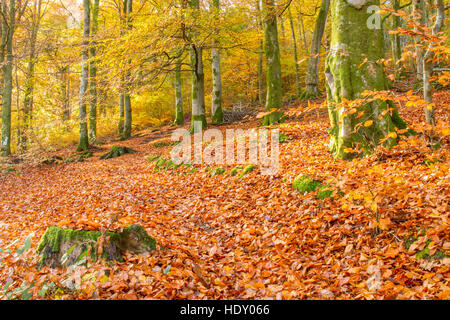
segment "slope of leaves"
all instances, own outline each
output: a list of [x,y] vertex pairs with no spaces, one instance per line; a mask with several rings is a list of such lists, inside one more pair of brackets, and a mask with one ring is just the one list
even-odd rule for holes
[[[122,143],[139,152],[100,162],[101,151],[94,152],[94,157],[84,162],[51,166],[23,167],[19,175],[0,175],[0,248],[11,252],[0,252],[0,295],[22,288],[17,298],[52,299],[407,299],[446,299],[450,298],[449,269],[450,230],[449,225],[449,164],[448,135],[439,151],[430,151],[419,136],[402,142],[392,150],[379,150],[372,156],[350,162],[332,161],[327,149],[327,112],[318,111],[302,114],[300,118],[279,127],[287,139],[281,146],[281,169],[277,176],[262,176],[257,168],[240,179],[229,174],[213,175],[205,169],[186,174],[191,168],[157,171],[146,157],[155,154],[168,156],[172,146],[156,148],[145,135]],[[32,266],[38,259],[33,253],[40,238],[48,226],[56,225],[74,228],[116,230],[133,223],[140,223],[158,242],[160,250],[140,256],[127,255],[126,262],[109,265],[99,262],[67,270],[37,270]],[[319,199],[313,193],[301,194],[291,187],[293,180],[300,175],[307,175],[341,191],[344,196]],[[441,91],[435,95],[438,117],[448,127],[448,91]],[[424,119],[419,111],[400,105],[402,115],[419,133]],[[32,231],[34,235],[31,250],[18,255],[16,251]],[[439,251],[448,254],[439,260],[416,258],[417,254],[427,249],[430,256]],[[231,127],[256,127],[257,121],[253,120],[233,126],[221,126],[221,130]]]

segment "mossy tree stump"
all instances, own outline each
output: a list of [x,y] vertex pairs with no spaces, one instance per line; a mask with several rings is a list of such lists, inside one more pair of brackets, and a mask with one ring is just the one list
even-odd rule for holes
[[110,152],[100,157],[101,160],[109,159],[122,156],[125,154],[132,154],[137,152],[127,147],[123,147],[113,146]]
[[64,268],[78,263],[86,256],[88,252],[93,261],[103,258],[107,261],[123,261],[122,254],[127,251],[134,254],[141,254],[152,250],[156,250],[156,241],[152,237],[148,235],[144,228],[138,225],[132,225],[125,228],[119,233],[110,232],[90,231],[65,229],[54,226],[49,227],[41,239],[36,252],[41,256],[38,267],[48,266],[52,268]]

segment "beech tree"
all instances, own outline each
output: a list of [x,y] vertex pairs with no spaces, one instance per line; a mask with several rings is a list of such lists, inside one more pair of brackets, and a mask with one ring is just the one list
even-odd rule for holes
[[[190,56],[192,72],[192,110],[191,131],[198,130],[196,129],[202,130],[207,126],[205,111],[205,100],[204,79],[203,56],[203,49],[201,46],[197,46],[194,42],[191,45]],[[199,0],[190,0],[190,7],[195,10],[200,10],[200,4]],[[197,122],[201,124],[201,128],[195,128],[194,125]],[[191,35],[192,38],[196,35]]]
[[322,0],[321,6],[319,12],[316,22],[312,40],[311,44],[310,55],[307,69],[306,78],[306,88],[305,92],[301,96],[302,99],[308,99],[317,96],[319,93],[318,84],[319,86],[319,63],[320,59],[321,45],[326,23],[330,4],[330,0]]
[[[218,42],[219,41],[215,40],[213,45],[212,52],[212,79],[213,83],[212,100],[211,119],[213,124],[219,124],[223,122],[222,99],[222,81],[221,77],[220,56],[220,52],[217,46]],[[219,14],[220,6],[220,0],[213,0],[212,3],[213,7],[213,11],[215,14]]]
[[264,32],[265,38],[265,47],[266,69],[267,92],[266,105],[265,110],[270,113],[264,117],[263,125],[268,125],[278,123],[282,116],[282,111],[278,110],[282,108],[282,90],[281,67],[280,52],[278,36],[277,21],[277,12],[274,0],[262,0]]
[[400,117],[393,103],[379,100],[363,104],[357,108],[364,113],[362,117],[356,113],[348,114],[348,107],[344,106],[347,101],[358,99],[365,90],[384,90],[388,89],[387,79],[382,66],[378,61],[384,57],[384,39],[381,24],[370,24],[370,20],[375,17],[366,9],[370,6],[380,4],[380,0],[332,0],[331,4],[332,12],[332,35],[330,52],[326,62],[326,81],[329,113],[331,126],[330,132],[331,136],[330,148],[335,157],[345,159],[353,158],[357,154],[354,150],[359,149],[366,153],[371,152],[377,145],[382,144],[389,146],[396,144],[396,135],[392,134],[390,138],[389,133],[395,133],[395,128],[406,129],[406,124]]
[[90,63],[89,70],[90,74],[89,83],[90,103],[89,108],[89,142],[92,144],[96,142],[97,138],[97,106],[98,100],[97,77],[97,63],[96,59],[97,51],[95,39],[97,32],[98,26],[99,0],[94,0],[92,8],[92,15],[91,38],[95,40],[93,40],[90,50]]
[[90,26],[91,17],[90,12],[90,0],[83,0],[83,11],[84,15],[83,26],[83,37],[81,59],[82,68],[81,75],[80,83],[79,110],[79,142],[78,146],[77,151],[86,151],[89,146],[87,115],[88,90],[89,78],[89,48]]

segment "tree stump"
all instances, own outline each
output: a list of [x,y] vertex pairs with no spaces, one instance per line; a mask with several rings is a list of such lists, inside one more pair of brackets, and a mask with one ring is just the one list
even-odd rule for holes
[[54,268],[64,268],[79,263],[89,254],[93,261],[103,258],[107,261],[123,261],[122,254],[127,251],[134,254],[142,254],[156,249],[156,243],[155,239],[148,235],[144,228],[138,225],[132,225],[123,229],[122,233],[77,230],[65,229],[54,226],[49,227],[41,239],[36,252],[41,256],[38,266],[40,268],[47,266]]

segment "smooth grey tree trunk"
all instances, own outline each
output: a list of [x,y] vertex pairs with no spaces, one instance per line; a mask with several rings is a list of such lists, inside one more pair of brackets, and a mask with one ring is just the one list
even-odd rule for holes
[[16,15],[15,0],[9,0],[9,8],[3,3],[2,34],[2,38],[4,35],[5,52],[5,60],[2,67],[3,77],[2,115],[2,126],[1,149],[1,154],[8,157],[11,153],[11,115],[12,99],[13,77],[12,70],[13,72],[13,35],[16,27],[15,23],[16,23],[15,19]]
[[[264,52],[264,41],[262,38],[260,41],[258,56],[258,101],[261,106],[264,104],[264,83],[263,74]],[[262,0],[256,0],[257,18],[257,22],[259,29],[259,30],[263,31],[264,30],[263,26],[261,8],[260,1]]]
[[282,89],[281,66],[279,43],[277,25],[277,12],[274,0],[262,0],[263,8],[264,29],[265,39],[266,73],[267,91],[266,106],[265,110],[271,114],[264,116],[263,125],[269,125],[279,122],[283,114],[281,110],[282,104]]
[[83,0],[83,10],[84,14],[83,31],[82,54],[81,60],[82,67],[80,85],[79,128],[79,142],[78,146],[77,151],[86,151],[89,146],[88,132],[87,115],[87,104],[89,99],[88,95],[89,75],[89,47],[90,25],[90,0]]
[[[212,100],[211,119],[213,124],[221,124],[224,119],[222,107],[222,82],[221,75],[220,54],[220,50],[217,48],[218,42],[216,38],[212,50],[212,81],[213,83]],[[212,0],[213,11],[215,14],[219,14],[220,8],[220,0]]]
[[[433,73],[434,61],[433,62],[434,54],[432,50],[431,45],[429,45],[423,59],[423,86],[424,100],[428,102],[430,106],[425,108],[425,113],[426,123],[435,126],[436,124],[436,120],[435,111],[431,104],[433,103],[432,90],[432,85],[430,79]],[[445,9],[443,0],[435,0],[436,8],[436,21],[432,31],[433,35],[438,35],[442,28],[444,24],[445,16]]]
[[175,119],[174,124],[177,125],[183,125],[184,123],[183,103],[182,88],[181,67],[182,62],[181,57],[177,59],[177,60],[175,68],[175,81],[174,85],[175,89]]
[[[131,137],[132,129],[132,111],[130,91],[130,75],[129,72],[126,76],[126,81],[125,88],[126,90],[124,96],[124,127],[122,137],[122,139],[127,139]],[[132,4],[134,0],[127,0],[125,9],[126,13],[126,18],[128,30],[132,28],[132,20],[131,16],[133,9]]]
[[[190,56],[192,72],[192,106],[191,131],[192,132],[202,131],[207,125],[205,111],[204,71],[203,68],[203,51],[201,47],[191,44]],[[199,0],[190,0],[190,7],[193,9],[200,10],[200,5]]]
[[319,93],[318,85],[319,83],[319,64],[320,60],[321,44],[325,28],[328,13],[330,5],[330,0],[322,0],[321,7],[317,18],[314,32],[313,37],[311,44],[310,54],[307,71],[306,78],[306,90],[302,97],[306,99],[317,96]]
[[97,137],[97,108],[98,100],[97,77],[97,60],[96,62],[97,51],[95,38],[97,33],[98,27],[99,0],[94,0],[92,11],[92,19],[91,36],[93,40],[91,44],[90,53],[90,70],[89,87],[90,94],[89,117],[89,143],[93,144],[96,143]]
[[290,22],[290,26],[292,35],[294,54],[294,59],[296,74],[297,97],[300,97],[301,93],[300,71],[299,69],[298,58],[297,44],[293,19],[292,16],[291,9],[289,6],[288,11],[288,17]]

